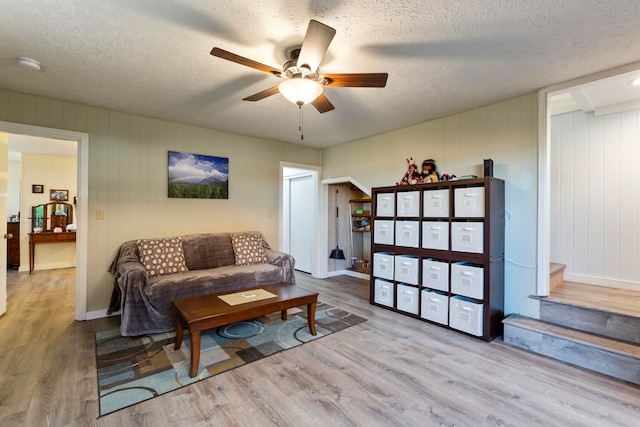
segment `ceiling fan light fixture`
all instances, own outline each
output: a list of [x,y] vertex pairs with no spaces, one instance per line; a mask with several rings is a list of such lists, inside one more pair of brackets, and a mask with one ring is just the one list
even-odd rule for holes
[[279,84],[278,89],[281,94],[289,101],[301,107],[302,105],[310,103],[323,93],[323,88],[321,84],[313,80],[302,78],[294,78],[285,80]]

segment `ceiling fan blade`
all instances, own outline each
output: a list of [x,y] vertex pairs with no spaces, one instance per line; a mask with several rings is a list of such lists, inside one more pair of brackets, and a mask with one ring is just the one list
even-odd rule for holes
[[354,73],[352,74],[327,74],[323,76],[325,80],[325,86],[332,87],[385,87],[389,73]]
[[314,107],[321,113],[324,113],[332,110],[336,108],[333,105],[327,98],[324,94],[320,94],[315,100],[311,102]]
[[265,98],[276,94],[279,93],[278,86],[275,86],[257,93],[248,97],[244,98],[243,99],[243,100],[248,101],[258,101]]
[[277,69],[269,66],[249,59],[230,52],[216,47],[214,47],[210,53],[211,55],[215,56],[249,67],[268,73],[278,76],[281,74],[282,70]]
[[315,20],[310,20],[306,34],[298,57],[297,66],[308,65],[312,73],[316,71],[326,52],[336,32],[336,30]]

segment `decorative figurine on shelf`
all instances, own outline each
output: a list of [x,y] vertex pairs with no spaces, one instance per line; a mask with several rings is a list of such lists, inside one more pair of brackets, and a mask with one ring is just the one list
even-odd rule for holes
[[396,183],[396,185],[411,185],[419,183],[420,176],[417,166],[414,162],[412,157],[407,159],[406,158],[408,165],[408,169],[403,178],[400,182]]
[[442,175],[441,178],[442,181],[452,181],[457,180],[457,178],[455,174],[450,174],[446,173]]
[[435,160],[431,159],[423,160],[422,167],[422,171],[419,179],[419,183],[425,183],[438,182],[440,181],[440,177],[437,171]]

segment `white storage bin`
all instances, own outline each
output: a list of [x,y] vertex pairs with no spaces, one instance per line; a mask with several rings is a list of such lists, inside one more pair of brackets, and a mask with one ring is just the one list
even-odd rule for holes
[[419,221],[406,220],[408,221],[395,221],[395,246],[413,247],[419,247]]
[[386,217],[393,217],[394,215],[395,200],[394,193],[378,193],[376,200],[376,215]]
[[463,188],[454,188],[454,217],[484,217],[484,187],[467,187]]
[[384,252],[375,252],[373,258],[373,276],[393,280],[394,276],[394,255]]
[[447,291],[449,290],[449,263],[441,261],[437,261],[430,258],[423,260],[422,281],[422,285],[436,290]]
[[421,292],[421,317],[447,326],[449,318],[449,297],[443,293],[429,290],[430,289],[426,289]]
[[481,300],[484,298],[484,271],[483,267],[473,266],[475,265],[459,262],[451,265],[451,293],[457,294]]
[[396,255],[395,258],[394,277],[396,282],[404,282],[415,285],[419,285],[419,277],[418,270],[419,260],[417,257],[404,255]]
[[397,309],[414,314],[418,314],[419,300],[419,292],[418,288],[409,286],[402,284],[397,284]]
[[481,222],[451,222],[451,249],[454,251],[477,253],[483,253],[484,243],[483,239],[484,235],[484,224]]
[[374,243],[381,244],[394,245],[394,220],[374,220]]
[[482,336],[483,322],[483,306],[480,302],[461,296],[455,296],[450,298],[449,321],[449,326],[476,336]]
[[394,283],[381,279],[375,279],[374,284],[374,300],[376,303],[391,307],[393,307],[394,301]]
[[442,189],[440,190],[425,190],[423,193],[423,217],[449,217],[449,189]]
[[428,249],[449,250],[449,222],[425,221],[422,224],[422,247]]
[[408,192],[397,192],[397,217],[419,217],[420,198],[419,191],[410,191]]

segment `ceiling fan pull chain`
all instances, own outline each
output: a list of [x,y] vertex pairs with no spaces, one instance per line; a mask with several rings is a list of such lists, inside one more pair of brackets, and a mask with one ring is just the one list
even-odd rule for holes
[[300,104],[299,109],[299,130],[301,138],[302,141],[304,139],[303,132],[303,116],[302,107]]

